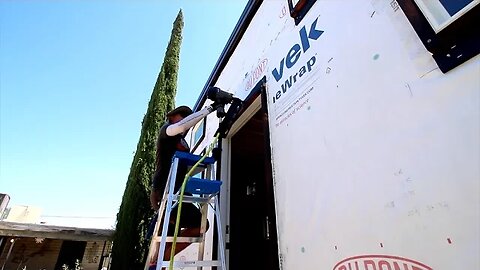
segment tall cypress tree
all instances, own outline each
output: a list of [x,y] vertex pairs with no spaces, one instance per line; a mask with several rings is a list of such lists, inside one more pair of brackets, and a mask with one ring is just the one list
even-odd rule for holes
[[183,20],[182,10],[180,10],[174,22],[170,40],[165,55],[164,60],[149,102],[147,111],[143,119],[141,133],[128,178],[117,218],[116,230],[113,241],[112,258],[112,270],[126,270],[143,269],[146,253],[149,247],[146,237],[149,221],[153,214],[150,204],[149,197],[151,182],[155,167],[156,147],[156,141],[160,127],[164,124],[166,113],[174,108],[177,83],[177,76],[179,65],[179,55],[182,38]]

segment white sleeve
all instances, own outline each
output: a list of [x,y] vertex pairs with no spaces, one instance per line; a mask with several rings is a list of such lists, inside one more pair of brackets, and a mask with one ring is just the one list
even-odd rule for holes
[[180,121],[174,124],[169,125],[166,130],[166,134],[169,136],[174,136],[184,132],[193,126],[205,117],[210,113],[212,112],[212,108],[213,107],[209,106],[205,108],[188,116],[184,118]]

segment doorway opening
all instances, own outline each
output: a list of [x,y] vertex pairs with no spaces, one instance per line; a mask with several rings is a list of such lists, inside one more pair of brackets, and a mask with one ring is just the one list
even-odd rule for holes
[[81,262],[83,258],[84,253],[87,242],[85,241],[78,241],[64,240],[61,247],[60,251],[55,268],[56,269],[63,269],[63,265],[67,265],[71,269],[75,269],[75,265],[77,260]]
[[[252,269],[273,270],[279,269],[278,251],[274,197],[268,123],[268,118],[265,101],[260,107],[230,139],[230,169],[229,194],[230,200],[228,233],[229,237],[228,249],[229,257],[229,270],[235,270]],[[264,90],[262,95],[264,101]]]

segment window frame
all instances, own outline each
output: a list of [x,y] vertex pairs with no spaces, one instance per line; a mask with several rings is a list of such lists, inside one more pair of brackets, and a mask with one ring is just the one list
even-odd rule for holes
[[445,73],[460,65],[480,53],[480,35],[476,35],[478,26],[480,23],[480,4],[476,5],[461,16],[455,19],[445,27],[441,29],[437,33],[430,23],[425,15],[417,4],[415,0],[396,0],[427,50],[432,53],[433,57],[441,71]]
[[[468,0],[472,1],[452,15],[448,10],[446,6],[442,2],[442,0],[435,1],[429,0],[413,0],[422,12],[434,30],[437,34],[444,29],[461,17],[480,3],[480,0]],[[435,14],[434,10],[437,9],[437,11],[443,8],[445,12],[444,16],[445,15],[450,17],[444,21],[440,23],[436,22]]]
[[[195,151],[204,139],[206,135],[206,117],[196,124],[192,131],[191,140],[192,140],[191,145],[193,145],[191,152],[194,153]],[[199,131],[200,127],[202,127],[202,133],[198,139],[198,140],[195,141],[197,132]]]
[[[294,7],[293,2],[293,0],[287,0],[288,5],[289,9],[290,15],[294,20],[295,21],[295,25],[298,25],[308,12],[316,1],[317,0],[294,0],[298,2],[297,3]],[[294,8],[298,5],[300,5],[299,9]]]

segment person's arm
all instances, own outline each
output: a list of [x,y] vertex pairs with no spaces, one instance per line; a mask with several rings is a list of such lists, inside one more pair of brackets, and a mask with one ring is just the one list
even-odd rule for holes
[[169,125],[166,130],[166,134],[169,136],[174,136],[182,133],[186,131],[190,128],[192,127],[209,114],[215,110],[212,106],[209,106],[205,108],[188,116],[184,118],[180,121],[174,124]]

